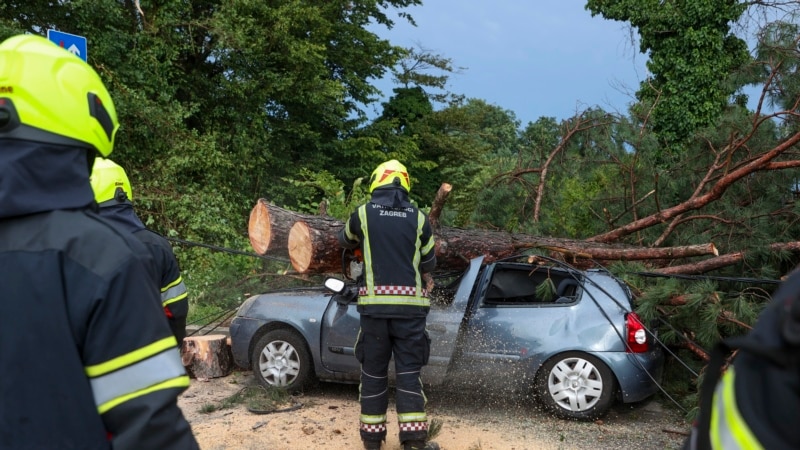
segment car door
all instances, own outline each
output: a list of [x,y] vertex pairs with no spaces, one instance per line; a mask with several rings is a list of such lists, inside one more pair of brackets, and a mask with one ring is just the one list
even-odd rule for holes
[[468,321],[464,324],[458,375],[470,378],[483,377],[488,380],[496,380],[498,374],[503,374],[503,378],[518,379],[531,372],[531,364],[537,364],[537,355],[550,353],[553,347],[562,347],[564,339],[571,340],[579,325],[576,320],[575,303],[576,295],[571,299],[557,298],[541,298],[536,295],[537,286],[547,279],[558,285],[565,276],[552,271],[537,273],[534,266],[526,264],[504,264],[498,263],[485,272],[480,283],[487,288],[478,294]]
[[329,371],[339,373],[342,377],[358,380],[360,375],[360,366],[354,354],[354,350],[359,328],[359,315],[355,298],[349,303],[342,303],[335,301],[331,301],[322,318],[320,341],[320,355],[323,367]]
[[[483,257],[472,261],[469,268],[459,277],[458,283],[450,292],[432,299],[431,308],[427,317],[427,331],[431,341],[431,347],[429,361],[422,371],[422,378],[426,383],[438,384],[445,380],[457,342],[459,330],[474,282],[478,275]],[[324,368],[348,379],[358,379],[360,375],[360,365],[355,357],[354,350],[359,328],[359,316],[355,301],[345,305],[332,301],[322,318],[320,342],[321,348],[321,360]],[[394,375],[394,364],[390,363],[390,376]]]

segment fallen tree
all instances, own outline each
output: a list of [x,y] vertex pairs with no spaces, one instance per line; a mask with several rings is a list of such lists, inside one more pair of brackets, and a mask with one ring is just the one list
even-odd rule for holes
[[[581,267],[591,267],[596,260],[605,263],[610,261],[625,260],[673,261],[677,259],[708,255],[718,256],[718,252],[713,243],[676,247],[646,248],[560,238],[554,238],[494,231],[435,226],[437,266],[445,270],[459,270],[466,267],[470,259],[482,255],[489,261],[505,258],[529,249],[545,249],[554,256]],[[336,235],[345,223],[331,217],[290,212],[260,198],[251,214],[249,231],[251,241],[256,252],[263,255],[267,253],[288,255],[294,269],[302,274],[336,272],[341,270],[341,249]],[[438,224],[438,217],[434,216],[431,221]]]

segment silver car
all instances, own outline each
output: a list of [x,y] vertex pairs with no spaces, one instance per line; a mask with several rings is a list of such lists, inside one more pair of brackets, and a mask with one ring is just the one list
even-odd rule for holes
[[[427,330],[432,340],[431,357],[421,373],[425,385],[462,383],[475,386],[509,387],[533,392],[546,409],[563,418],[589,420],[603,416],[615,401],[638,403],[658,391],[664,360],[661,348],[633,311],[630,293],[626,285],[604,270],[583,271],[512,259],[485,264],[481,257],[472,260],[464,272],[444,283],[438,280],[427,321]],[[359,383],[360,365],[353,353],[360,322],[353,285],[347,285],[340,294],[325,288],[286,290],[253,296],[243,303],[230,326],[232,349],[235,363],[252,371],[262,385],[299,389],[316,380],[350,383]]]

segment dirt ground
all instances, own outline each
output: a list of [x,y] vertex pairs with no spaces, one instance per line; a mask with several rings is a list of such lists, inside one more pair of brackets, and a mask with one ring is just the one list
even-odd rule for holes
[[[577,449],[582,448],[605,449],[679,449],[690,427],[677,409],[667,408],[657,399],[634,405],[617,405],[604,419],[593,422],[566,421],[552,417],[539,409],[531,399],[507,394],[501,395],[484,392],[427,388],[429,419],[441,421],[442,428],[434,440],[445,450],[478,450]],[[242,404],[206,412],[222,405],[225,399],[256,384],[251,372],[245,371],[206,381],[193,379],[190,388],[179,398],[179,404],[191,425],[202,450],[311,449],[362,449],[358,429],[358,385],[322,383],[295,398],[302,406],[291,411],[266,414],[253,414]],[[390,401],[387,441],[383,445],[383,450],[400,450],[393,401]]]

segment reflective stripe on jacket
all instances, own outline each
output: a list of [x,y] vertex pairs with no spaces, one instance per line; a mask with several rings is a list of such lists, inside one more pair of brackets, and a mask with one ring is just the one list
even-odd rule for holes
[[0,221],[0,317],[12,318],[0,331],[0,391],[5,393],[0,410],[0,436],[9,448],[34,448],[195,449],[197,445],[190,428],[177,405],[177,397],[189,384],[174,338],[165,320],[157,287],[151,281],[155,276],[151,259],[143,245],[129,233],[119,230],[88,210],[48,212]]
[[713,407],[711,414],[710,436],[712,448],[730,450],[758,450],[763,448],[741,415],[735,393],[735,369],[732,365],[722,377],[714,394]]
[[[431,303],[422,282],[421,269],[430,265],[435,265],[434,240],[429,220],[424,213],[409,203],[399,207],[390,207],[372,201],[359,207],[350,217],[342,233],[347,241],[360,243],[364,259],[364,285],[360,290],[358,304],[360,313],[380,317],[417,317],[426,315]],[[372,197],[381,194],[376,190]]]
[[[148,229],[144,229],[134,232],[134,235],[148,247],[154,258],[158,272],[162,306],[169,307],[174,317],[185,317],[188,313],[188,292],[181,275],[179,265],[169,242],[161,235]],[[177,305],[178,301],[182,305]]]

